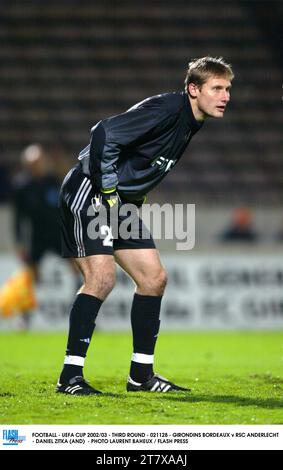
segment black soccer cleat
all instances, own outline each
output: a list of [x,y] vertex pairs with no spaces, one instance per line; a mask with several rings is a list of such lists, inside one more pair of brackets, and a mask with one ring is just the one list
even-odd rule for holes
[[156,373],[153,377],[146,382],[140,384],[132,380],[131,377],[128,377],[127,387],[127,391],[138,392],[138,391],[143,392],[160,392],[164,393],[173,392],[179,392],[183,391],[188,392],[192,390],[184,388],[174,384],[163,377],[157,374]]
[[94,388],[81,376],[77,376],[69,380],[69,383],[65,384],[60,384],[58,381],[57,385],[56,390],[57,393],[61,393],[73,395],[88,395],[99,394],[103,393],[99,391]]

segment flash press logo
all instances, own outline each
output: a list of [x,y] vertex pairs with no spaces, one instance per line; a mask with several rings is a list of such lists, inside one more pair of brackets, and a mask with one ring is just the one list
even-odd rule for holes
[[7,430],[3,430],[3,445],[10,445],[16,446],[26,440],[26,437],[24,436],[19,436],[19,433],[17,429],[9,429]]

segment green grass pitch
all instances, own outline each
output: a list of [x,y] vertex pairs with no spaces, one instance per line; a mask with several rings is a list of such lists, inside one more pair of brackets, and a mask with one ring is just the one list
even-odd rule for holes
[[9,333],[0,335],[1,378],[0,401],[0,424],[283,424],[283,380],[282,376],[283,356],[283,332],[259,332],[161,333],[156,349],[155,370],[176,383],[193,389],[189,394],[127,393],[125,387],[131,353],[131,335],[124,333],[111,333],[95,332],[86,363],[85,376],[94,386],[105,392],[103,396],[76,397],[54,394],[55,385],[63,361],[66,339],[66,334],[34,333]]

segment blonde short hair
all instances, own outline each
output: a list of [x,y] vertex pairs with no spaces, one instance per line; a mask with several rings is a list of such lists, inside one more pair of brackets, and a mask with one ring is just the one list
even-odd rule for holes
[[185,90],[187,90],[189,83],[193,83],[200,87],[211,77],[227,77],[231,81],[233,80],[234,76],[231,65],[225,62],[222,57],[214,57],[206,56],[206,57],[195,59],[189,62],[188,67],[186,74],[185,81]]

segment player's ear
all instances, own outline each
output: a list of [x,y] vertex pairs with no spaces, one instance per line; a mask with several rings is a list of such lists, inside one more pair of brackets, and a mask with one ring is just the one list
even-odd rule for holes
[[197,85],[193,83],[189,83],[187,88],[188,92],[188,93],[192,98],[196,98],[197,94],[198,85],[197,87]]

